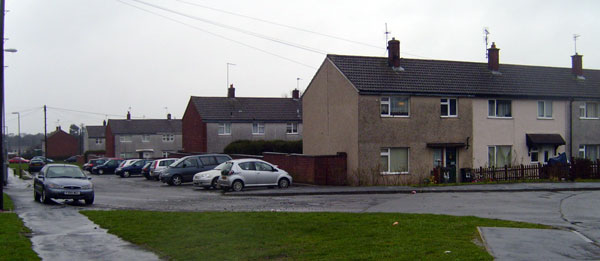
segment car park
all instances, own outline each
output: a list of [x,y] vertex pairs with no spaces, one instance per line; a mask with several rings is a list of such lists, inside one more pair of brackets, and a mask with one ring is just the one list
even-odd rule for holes
[[96,166],[101,165],[107,161],[107,159],[103,158],[100,158],[96,159],[92,159],[88,161],[89,162],[83,165],[83,170],[91,172],[93,167]]
[[222,154],[204,154],[202,155],[196,155],[183,157],[172,164],[160,174],[160,181],[169,185],[180,185],[185,182],[193,182],[193,177],[196,173],[212,169],[221,163],[231,160],[230,156]]
[[124,164],[120,167],[115,170],[115,174],[123,178],[126,178],[131,176],[132,175],[137,175],[141,174],[143,166],[150,160],[144,159],[137,159],[135,160],[129,160]]
[[161,173],[173,163],[178,159],[174,158],[167,158],[165,159],[158,159],[156,160],[151,164],[149,176],[150,176],[150,179],[154,179],[158,181]]
[[86,176],[79,167],[73,165],[63,164],[49,164],[44,166],[38,175],[34,179],[34,200],[39,201],[45,204],[50,203],[52,198],[59,199],[63,199],[84,200],[87,205],[94,203],[94,189],[89,177]]
[[29,160],[26,159],[21,157],[14,157],[9,160],[9,163],[29,163]]
[[35,172],[39,172],[46,164],[43,160],[38,158],[31,159],[28,165],[28,171],[31,173]]
[[92,172],[90,172],[94,174],[98,174],[102,175],[103,174],[114,173],[115,170],[123,160],[121,159],[109,159],[101,165],[96,166],[92,168]]
[[226,162],[226,163],[221,172],[221,176],[218,180],[218,185],[225,191],[230,189],[234,191],[240,191],[247,187],[256,187],[260,186],[286,188],[292,184],[292,177],[285,171],[265,161],[254,159],[238,159]]

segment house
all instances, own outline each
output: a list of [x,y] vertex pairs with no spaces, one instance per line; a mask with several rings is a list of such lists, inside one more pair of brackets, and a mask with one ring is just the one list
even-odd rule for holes
[[57,126],[55,131],[47,137],[47,150],[45,154],[47,158],[62,160],[60,159],[65,159],[71,156],[77,155],[79,151],[79,143],[78,139],[74,136],[69,134],[62,130],[60,126]]
[[83,136],[84,135],[83,139],[84,147],[83,151],[105,151],[105,140],[106,122],[105,120],[102,126],[86,126]]
[[235,97],[235,89],[232,84],[228,89],[228,97],[200,97],[192,96],[189,101],[182,120],[183,130],[183,151],[189,153],[208,152],[221,153],[227,145],[236,140],[302,140],[302,106],[298,90],[294,90],[291,98],[257,98]]
[[328,55],[302,96],[304,129],[303,153],[311,155],[347,153],[347,167],[350,184],[358,184],[361,179],[392,180],[402,179],[405,183],[419,183],[430,176],[431,170],[438,165],[449,170],[450,181],[460,180],[459,169],[466,168],[541,163],[561,152],[566,152],[568,156],[579,151],[597,153],[600,136],[597,103],[600,99],[600,70],[582,70],[580,54],[573,55],[573,68],[563,68],[499,64],[499,50],[494,43],[488,51],[488,63],[400,58],[400,42],[394,39],[388,42],[388,57],[376,57]]
[[128,111],[126,119],[122,120],[109,119],[105,130],[106,150],[106,156],[110,157],[133,158],[155,158],[168,157],[169,153],[181,151],[182,145],[182,124],[181,120],[171,119],[171,114],[167,114],[167,119],[132,119]]

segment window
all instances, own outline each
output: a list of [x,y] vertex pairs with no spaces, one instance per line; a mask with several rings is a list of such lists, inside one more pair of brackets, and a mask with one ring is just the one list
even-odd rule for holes
[[163,151],[162,153],[162,157],[165,158],[167,158],[169,155],[169,151]]
[[538,101],[538,118],[547,119],[551,119],[552,117],[552,101]]
[[510,146],[489,146],[488,149],[488,165],[492,167],[498,167],[511,166],[512,156],[512,147]]
[[255,166],[254,162],[246,162],[242,163],[239,163],[239,167],[243,170],[256,170],[255,167]]
[[120,158],[126,158],[126,153],[120,153]]
[[409,148],[382,148],[380,154],[380,162],[381,166],[382,174],[408,174],[409,168],[408,160],[409,156]]
[[219,164],[230,160],[231,159],[225,156],[216,156],[216,159]]
[[394,96],[390,97],[381,97],[380,105],[381,109],[381,116],[388,117],[405,117],[409,116],[409,112],[410,102],[408,97],[397,97]]
[[440,100],[441,104],[441,117],[457,117],[457,99],[447,99],[445,98]]
[[256,170],[261,171],[274,171],[274,169],[269,165],[265,163],[261,162],[255,162],[255,164]]
[[231,135],[231,123],[219,123],[218,126],[218,135]]
[[600,145],[581,145],[579,151],[579,157],[589,159],[593,161],[600,159]]
[[217,162],[215,158],[211,156],[206,156],[204,157],[200,157],[200,160],[202,164],[206,166],[207,165],[217,165]]
[[286,132],[288,134],[298,134],[298,123],[287,123]]
[[530,157],[531,163],[538,163],[539,161],[539,153],[538,148],[534,146],[534,147],[531,148],[530,153]]
[[145,134],[143,135],[142,136],[142,142],[150,142],[150,135]]
[[265,130],[265,126],[264,123],[253,123],[252,128],[252,134],[255,135],[263,135]]
[[122,142],[131,142],[131,136],[127,135],[123,135],[119,137],[121,143]]
[[165,142],[173,142],[174,140],[174,135],[172,134],[163,134],[162,137],[162,141]]
[[442,167],[443,165],[443,156],[442,149],[434,149],[433,162],[433,166],[436,167]]
[[96,138],[95,140],[95,144],[98,144],[99,145],[103,143],[103,139],[101,138]]
[[581,158],[585,158],[585,145],[580,145],[579,148],[578,153],[578,157]]
[[598,119],[600,114],[600,108],[599,103],[591,102],[586,102],[580,106],[580,118],[587,119]]
[[488,117],[508,118],[512,117],[511,106],[511,100],[489,100],[488,103]]

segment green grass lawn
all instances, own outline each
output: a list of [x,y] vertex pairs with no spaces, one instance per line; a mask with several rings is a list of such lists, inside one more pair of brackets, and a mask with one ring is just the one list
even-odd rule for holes
[[505,227],[547,228],[547,226],[473,217],[460,217],[441,215],[416,214],[368,213],[303,213],[281,212],[159,212],[119,210],[117,211],[82,211],[81,213],[119,237],[153,251],[162,257],[174,260],[261,260],[265,259],[286,260],[474,260],[493,260],[484,248],[473,242],[479,239],[476,226]]
[[[13,213],[0,213],[0,260],[40,260],[36,253],[32,250],[30,241],[25,235],[30,232],[23,224],[17,214]],[[9,197],[4,193],[4,210],[13,210],[13,204]]]

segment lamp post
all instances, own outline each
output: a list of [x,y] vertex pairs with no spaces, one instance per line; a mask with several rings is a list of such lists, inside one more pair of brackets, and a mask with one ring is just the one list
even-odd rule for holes
[[18,137],[17,141],[18,145],[17,156],[20,157],[20,151],[21,153],[20,146],[20,141],[21,137],[20,128],[20,112],[12,112],[12,114],[16,114],[18,117]]

